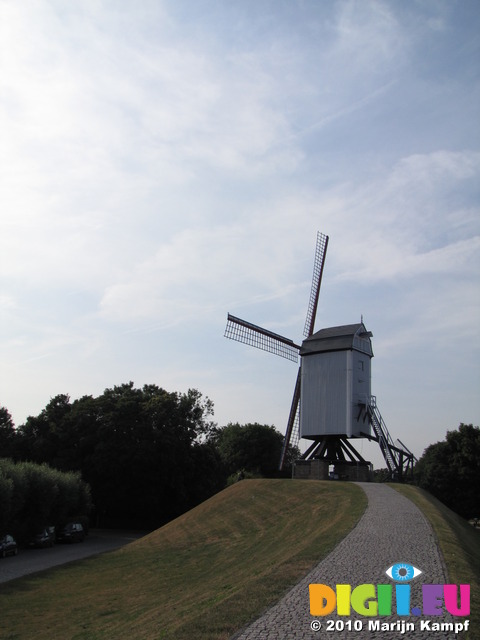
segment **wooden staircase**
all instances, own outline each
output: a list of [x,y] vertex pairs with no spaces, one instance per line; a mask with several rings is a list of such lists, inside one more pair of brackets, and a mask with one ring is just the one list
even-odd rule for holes
[[401,441],[397,440],[397,445],[393,440],[389,433],[385,423],[378,408],[375,396],[371,396],[369,402],[365,407],[369,422],[376,436],[367,436],[369,439],[377,441],[380,447],[389,471],[389,479],[402,482],[408,477],[413,475],[413,465],[416,458]]

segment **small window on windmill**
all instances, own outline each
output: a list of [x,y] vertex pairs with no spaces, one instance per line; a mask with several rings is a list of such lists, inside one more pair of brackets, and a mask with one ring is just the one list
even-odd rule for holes
[[358,368],[359,370],[364,371],[364,362],[361,360],[359,360],[358,364]]

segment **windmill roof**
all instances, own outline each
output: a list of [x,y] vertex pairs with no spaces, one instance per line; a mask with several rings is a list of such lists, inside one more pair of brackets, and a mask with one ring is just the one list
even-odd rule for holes
[[372,333],[367,331],[363,323],[344,325],[322,329],[303,341],[300,352],[301,356],[330,351],[339,351],[355,349],[373,356],[371,341]]

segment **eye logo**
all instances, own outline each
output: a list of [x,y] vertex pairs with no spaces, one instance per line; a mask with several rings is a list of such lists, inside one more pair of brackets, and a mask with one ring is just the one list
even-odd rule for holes
[[403,583],[408,582],[422,573],[422,571],[414,566],[407,563],[396,563],[389,567],[386,571],[387,576],[395,581]]

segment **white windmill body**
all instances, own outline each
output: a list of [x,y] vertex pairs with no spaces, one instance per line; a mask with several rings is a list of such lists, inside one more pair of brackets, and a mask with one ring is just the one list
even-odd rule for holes
[[371,342],[371,333],[367,331],[363,323],[329,328],[319,331],[304,341],[300,350],[301,362],[300,425],[300,438],[314,440],[327,435],[336,435],[351,438],[370,436],[370,425],[362,419],[363,409],[369,402],[371,394],[371,360],[373,353]]

